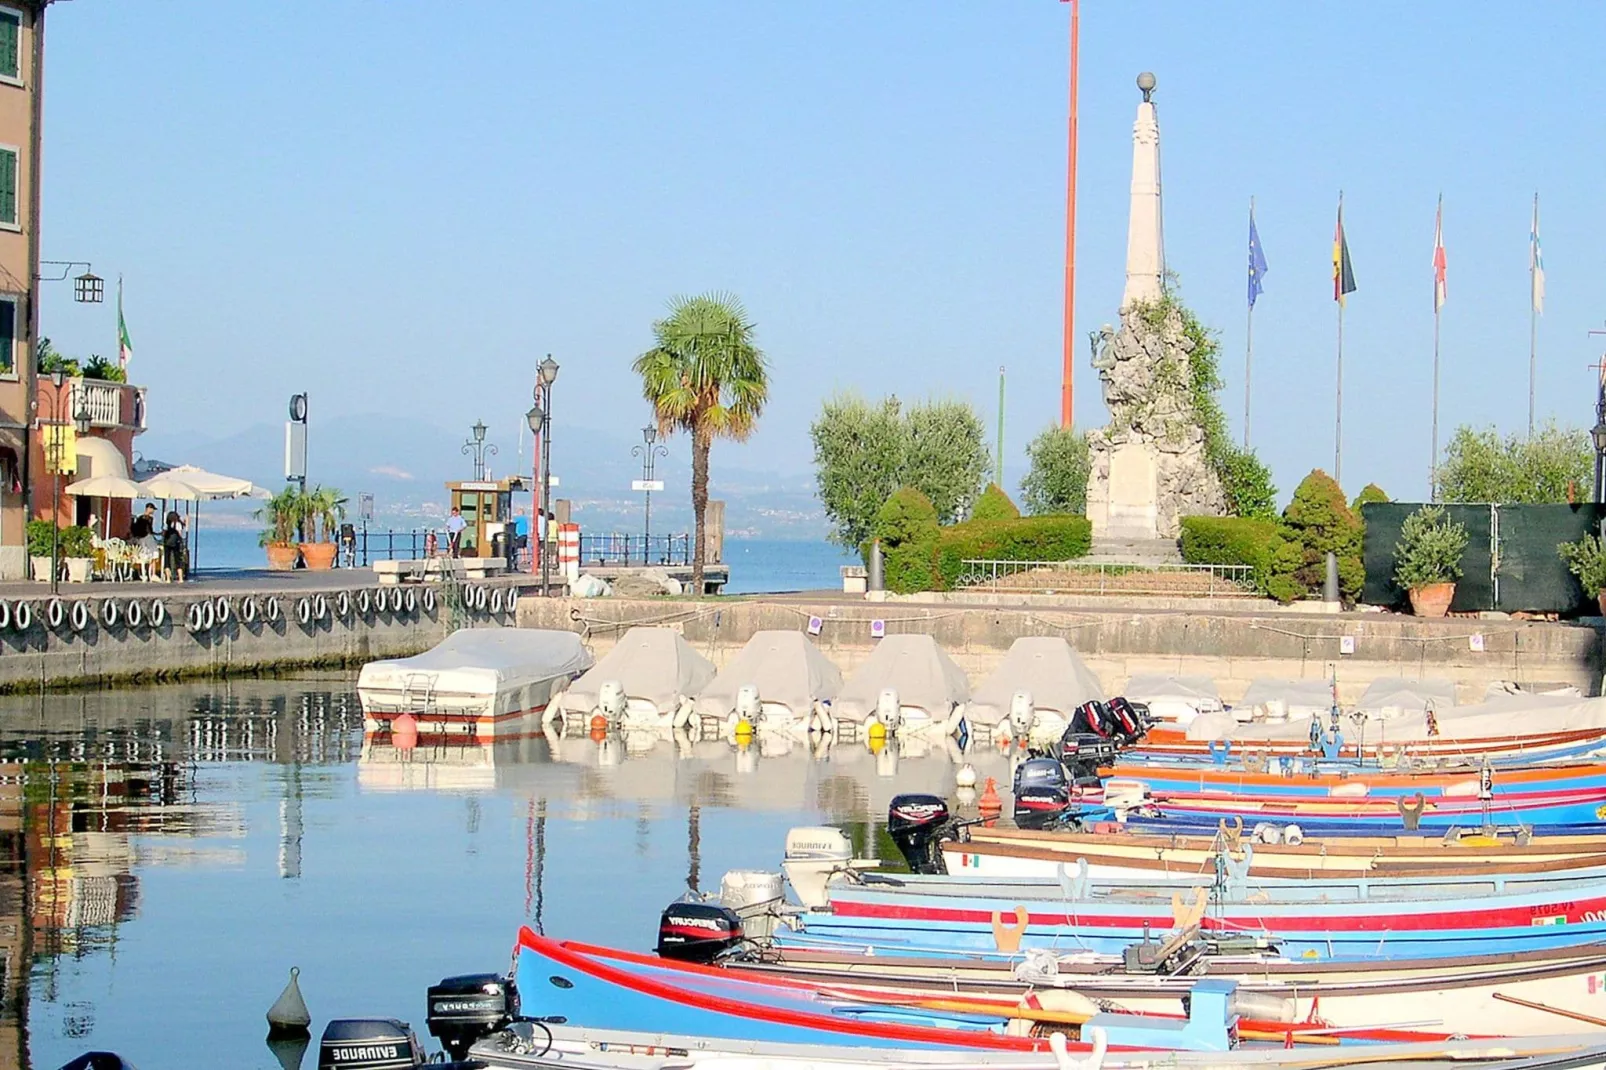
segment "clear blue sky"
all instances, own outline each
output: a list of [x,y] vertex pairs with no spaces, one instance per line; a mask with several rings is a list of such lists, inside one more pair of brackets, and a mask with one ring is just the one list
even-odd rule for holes
[[[310,389],[318,422],[362,412],[420,412],[449,428],[483,417],[506,442],[527,405],[533,363],[550,350],[562,364],[558,419],[631,434],[646,414],[628,367],[669,295],[725,287],[744,297],[774,365],[774,402],[750,445],[715,452],[747,467],[808,468],[807,424],[833,389],[966,396],[992,421],[998,365],[1009,366],[1008,460],[1058,414],[1067,5],[1047,0],[943,2],[422,3],[331,0],[313,5],[79,0],[50,8],[44,255],[89,260],[109,279],[126,274],[136,380],[152,387],[151,419],[173,430],[224,433],[237,424],[280,420],[290,391]],[[1450,288],[1443,325],[1442,423],[1526,424],[1528,216],[1538,189],[1550,298],[1540,328],[1540,414],[1588,424],[1606,288],[1606,219],[1600,196],[1606,144],[1605,7],[1598,3],[1143,4],[1086,0],[1083,13],[1078,330],[1113,320],[1121,291],[1135,74],[1156,71],[1164,156],[1167,253],[1186,300],[1222,335],[1226,407],[1237,434],[1242,406],[1246,205],[1254,193],[1270,271],[1256,320],[1255,441],[1286,494],[1310,467],[1331,465],[1334,322],[1329,255],[1336,193],[1342,187],[1357,279],[1346,322],[1346,485],[1375,480],[1399,497],[1427,491],[1433,203],[1444,192]],[[113,310],[75,307],[64,283],[46,295],[45,329],[66,351],[115,353]],[[1076,418],[1091,427],[1105,414],[1080,344]]]

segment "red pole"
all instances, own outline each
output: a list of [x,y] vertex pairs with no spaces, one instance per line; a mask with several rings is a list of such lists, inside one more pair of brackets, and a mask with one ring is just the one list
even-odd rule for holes
[[1074,402],[1073,369],[1075,247],[1077,148],[1077,100],[1079,33],[1079,0],[1070,0],[1069,54],[1068,160],[1067,169],[1065,263],[1063,319],[1063,352],[1061,426],[1066,429],[1072,427]]

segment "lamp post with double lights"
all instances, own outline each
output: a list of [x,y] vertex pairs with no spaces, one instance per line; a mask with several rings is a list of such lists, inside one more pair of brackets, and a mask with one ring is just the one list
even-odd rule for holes
[[76,397],[79,402],[71,417],[76,435],[85,436],[90,432],[91,417],[81,391],[74,390],[70,396],[63,393],[66,377],[64,370],[58,367],[49,374],[55,389],[46,407],[45,419],[40,422],[41,429],[48,426],[54,429],[46,438],[46,466],[51,475],[52,487],[52,502],[51,593],[56,594],[59,590],[60,552],[59,544],[60,526],[59,504],[64,445],[64,436],[61,432],[61,422],[66,413],[69,397]]
[[661,485],[654,478],[656,460],[668,454],[667,447],[658,442],[659,433],[656,427],[650,425],[642,429],[643,443],[632,448],[632,455],[641,457],[643,465],[643,476],[636,486],[644,492],[644,520],[643,565],[650,565],[650,523],[651,495],[654,489],[661,489]]
[[464,442],[461,453],[474,456],[474,480],[479,481],[485,479],[485,455],[496,455],[500,452],[495,444],[489,444],[485,441],[487,429],[482,421],[477,421],[471,428],[471,438]]
[[548,354],[538,367],[536,383],[533,390],[533,406],[525,415],[535,441],[534,472],[537,490],[535,498],[536,514],[532,525],[537,537],[533,547],[540,558],[543,598],[550,594],[550,562],[547,543],[550,526],[551,453],[550,448],[552,390],[560,367]]

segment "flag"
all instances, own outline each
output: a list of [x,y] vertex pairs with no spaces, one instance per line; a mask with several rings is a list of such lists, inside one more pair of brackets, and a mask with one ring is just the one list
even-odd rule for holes
[[1337,223],[1333,246],[1333,268],[1334,298],[1343,307],[1346,295],[1356,290],[1351,261],[1344,230],[1342,212],[1342,198],[1340,198]]
[[1254,215],[1253,204],[1251,202],[1249,228],[1248,267],[1248,305],[1251,310],[1263,288],[1262,280],[1268,269],[1258,234]]
[[1535,195],[1531,231],[1530,254],[1531,289],[1531,306],[1534,313],[1543,315],[1545,292],[1545,279],[1539,231],[1538,208],[1538,194]]
[[119,275],[118,286],[118,326],[119,366],[126,369],[132,355],[132,346],[131,341],[124,317],[123,308],[122,279]]
[[1433,259],[1434,275],[1434,311],[1438,311],[1447,300],[1447,260],[1442,238],[1442,194],[1436,215]]

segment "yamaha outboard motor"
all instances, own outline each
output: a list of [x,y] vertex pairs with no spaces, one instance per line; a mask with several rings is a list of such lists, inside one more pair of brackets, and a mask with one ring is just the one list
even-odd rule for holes
[[939,844],[953,832],[948,805],[942,797],[928,794],[900,794],[892,799],[889,808],[887,831],[903,856],[911,872],[919,874],[941,874],[947,872]]
[[439,1040],[452,1060],[464,1061],[470,1047],[479,1040],[492,1035],[509,1025],[519,1015],[519,996],[512,978],[494,974],[474,974],[446,978],[427,990],[427,1010],[426,1023],[428,1032]]
[[1070,785],[1063,767],[1058,760],[1051,758],[1029,758],[1016,767],[1013,785],[1014,804],[1013,815],[1016,826],[1023,829],[1043,829],[1060,823],[1071,808]]
[[425,1065],[424,1052],[409,1024],[395,1019],[370,1018],[366,1019],[337,1019],[330,1022],[323,1033],[318,1054],[318,1070],[409,1070]]
[[745,940],[741,917],[728,907],[711,903],[690,901],[671,904],[661,915],[656,953],[663,958],[703,964],[708,964],[740,945]]

